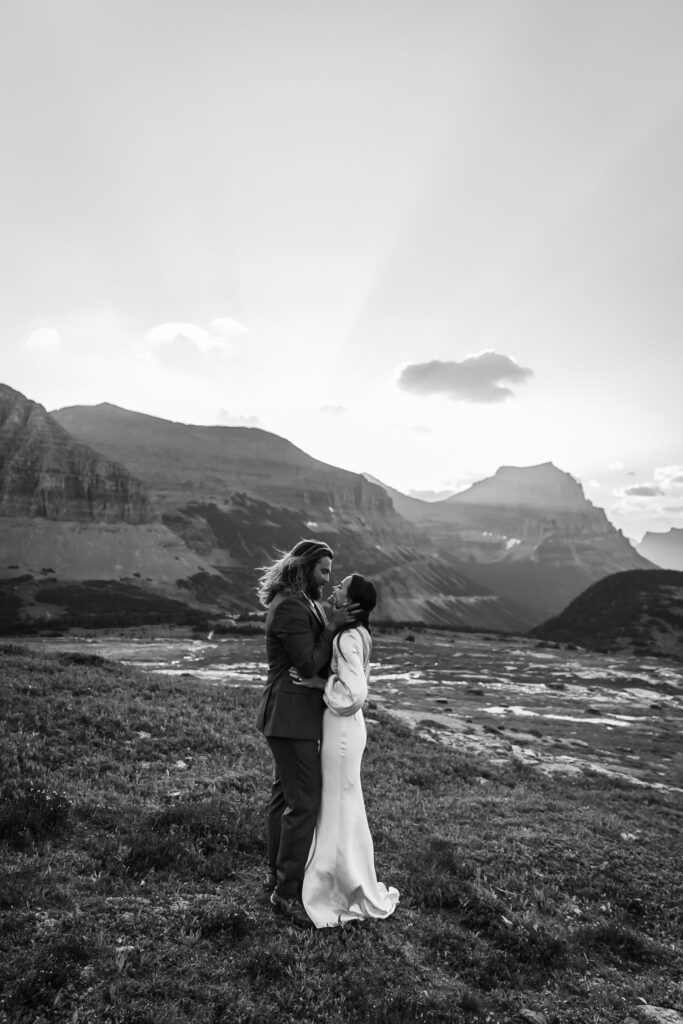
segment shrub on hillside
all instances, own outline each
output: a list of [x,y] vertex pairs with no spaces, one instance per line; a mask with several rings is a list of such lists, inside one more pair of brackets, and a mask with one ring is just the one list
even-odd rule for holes
[[9,786],[4,788],[0,797],[0,840],[17,849],[24,849],[34,840],[44,840],[62,833],[68,821],[70,803],[63,794],[48,789],[41,784],[30,783],[24,791],[18,791]]
[[172,872],[183,875],[190,873],[216,880],[231,877],[241,855],[262,854],[264,845],[263,820],[260,810],[248,801],[234,801],[216,797],[206,800],[190,800],[181,802],[150,818],[142,824],[121,861],[125,869],[133,875],[140,876],[152,870],[159,872]]

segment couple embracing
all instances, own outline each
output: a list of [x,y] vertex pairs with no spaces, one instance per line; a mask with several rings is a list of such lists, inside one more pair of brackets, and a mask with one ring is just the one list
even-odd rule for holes
[[303,540],[264,571],[259,582],[259,599],[267,607],[266,626],[267,681],[258,712],[257,725],[269,744],[275,768],[268,814],[268,886],[273,909],[298,927],[326,928],[356,920],[387,918],[395,910],[399,893],[376,880],[373,845],[364,806],[360,777],[361,760],[367,738],[362,706],[366,700],[371,646],[368,618],[376,603],[375,586],[359,574],[348,575],[334,590],[326,611],[321,604],[324,586],[331,581],[333,553],[328,544],[315,540]]

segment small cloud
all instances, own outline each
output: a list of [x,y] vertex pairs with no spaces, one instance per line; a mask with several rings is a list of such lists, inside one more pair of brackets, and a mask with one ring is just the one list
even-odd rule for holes
[[668,465],[670,466],[659,467],[654,470],[654,479],[660,486],[666,490],[676,490],[683,486],[683,466],[679,465]]
[[683,495],[683,465],[669,465],[655,468],[652,480],[620,489],[614,493],[619,497],[632,498],[648,498],[665,496],[675,498]]
[[50,327],[45,327],[32,331],[29,335],[25,343],[28,348],[35,350],[43,350],[55,349],[59,347],[61,343],[60,333],[55,329]]
[[614,461],[607,464],[607,469],[611,472],[623,472],[626,468],[624,463],[620,461]]
[[214,334],[230,338],[238,338],[248,333],[248,328],[242,323],[234,318],[226,317],[212,319],[209,324],[209,328]]
[[420,395],[442,394],[452,400],[476,403],[497,403],[515,395],[508,385],[523,382],[533,375],[533,370],[521,366],[511,357],[490,350],[468,357],[461,361],[445,361],[434,360],[430,362],[411,364],[402,369],[397,384],[404,390]]
[[619,491],[620,496],[631,497],[650,497],[661,496],[664,492],[661,488],[647,484],[642,485],[634,485],[630,487],[624,488]]
[[209,332],[197,325],[186,322],[167,322],[159,325],[147,332],[146,337],[154,346],[163,346],[180,340],[189,341],[201,347],[206,343]]
[[226,408],[221,408],[217,415],[217,421],[218,425],[246,427],[260,427],[263,423],[258,417],[252,416],[232,415]]
[[320,408],[319,413],[323,415],[339,416],[347,413],[347,408],[340,405],[326,405]]
[[169,322],[161,324],[147,332],[146,339],[159,351],[171,347],[178,349],[192,347],[202,353],[207,353],[217,350],[232,350],[236,347],[233,338],[228,332],[208,330],[198,325],[187,322]]
[[225,361],[233,356],[238,349],[236,342],[230,337],[217,334],[198,325],[188,322],[167,322],[159,325],[147,332],[145,336],[153,355],[166,371],[177,374],[205,376],[209,370],[215,377],[225,370]]
[[584,486],[594,489],[600,489],[601,485],[599,482],[593,479],[591,479],[585,482]]

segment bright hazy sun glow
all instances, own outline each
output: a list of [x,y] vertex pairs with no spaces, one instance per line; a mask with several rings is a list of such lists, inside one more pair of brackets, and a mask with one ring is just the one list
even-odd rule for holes
[[105,402],[187,423],[257,426],[282,435],[323,461],[375,477],[401,490],[442,496],[493,473],[498,467],[550,461],[582,482],[586,493],[630,537],[683,524],[683,290],[680,285],[683,262],[683,5],[666,0],[599,0],[585,7],[520,0],[427,0],[419,4],[319,4],[310,0],[142,5],[26,0],[5,12],[0,40],[0,75],[4,154],[0,169],[3,297],[0,306],[1,381],[50,409]]

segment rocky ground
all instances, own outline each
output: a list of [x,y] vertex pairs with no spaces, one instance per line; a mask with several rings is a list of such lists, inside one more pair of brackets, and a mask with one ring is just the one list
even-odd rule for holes
[[[532,639],[428,630],[379,632],[375,636],[370,702],[366,716],[371,723],[373,704],[417,728],[423,735],[464,750],[482,751],[498,762],[521,761],[546,772],[576,773],[596,771],[649,787],[683,791],[683,665],[657,658],[602,654]],[[64,650],[86,650],[167,676],[193,676],[222,685],[262,685],[265,671],[262,637],[238,636],[196,639],[187,631],[170,631],[159,637],[148,630],[113,636],[96,635],[31,639],[27,645]]]

